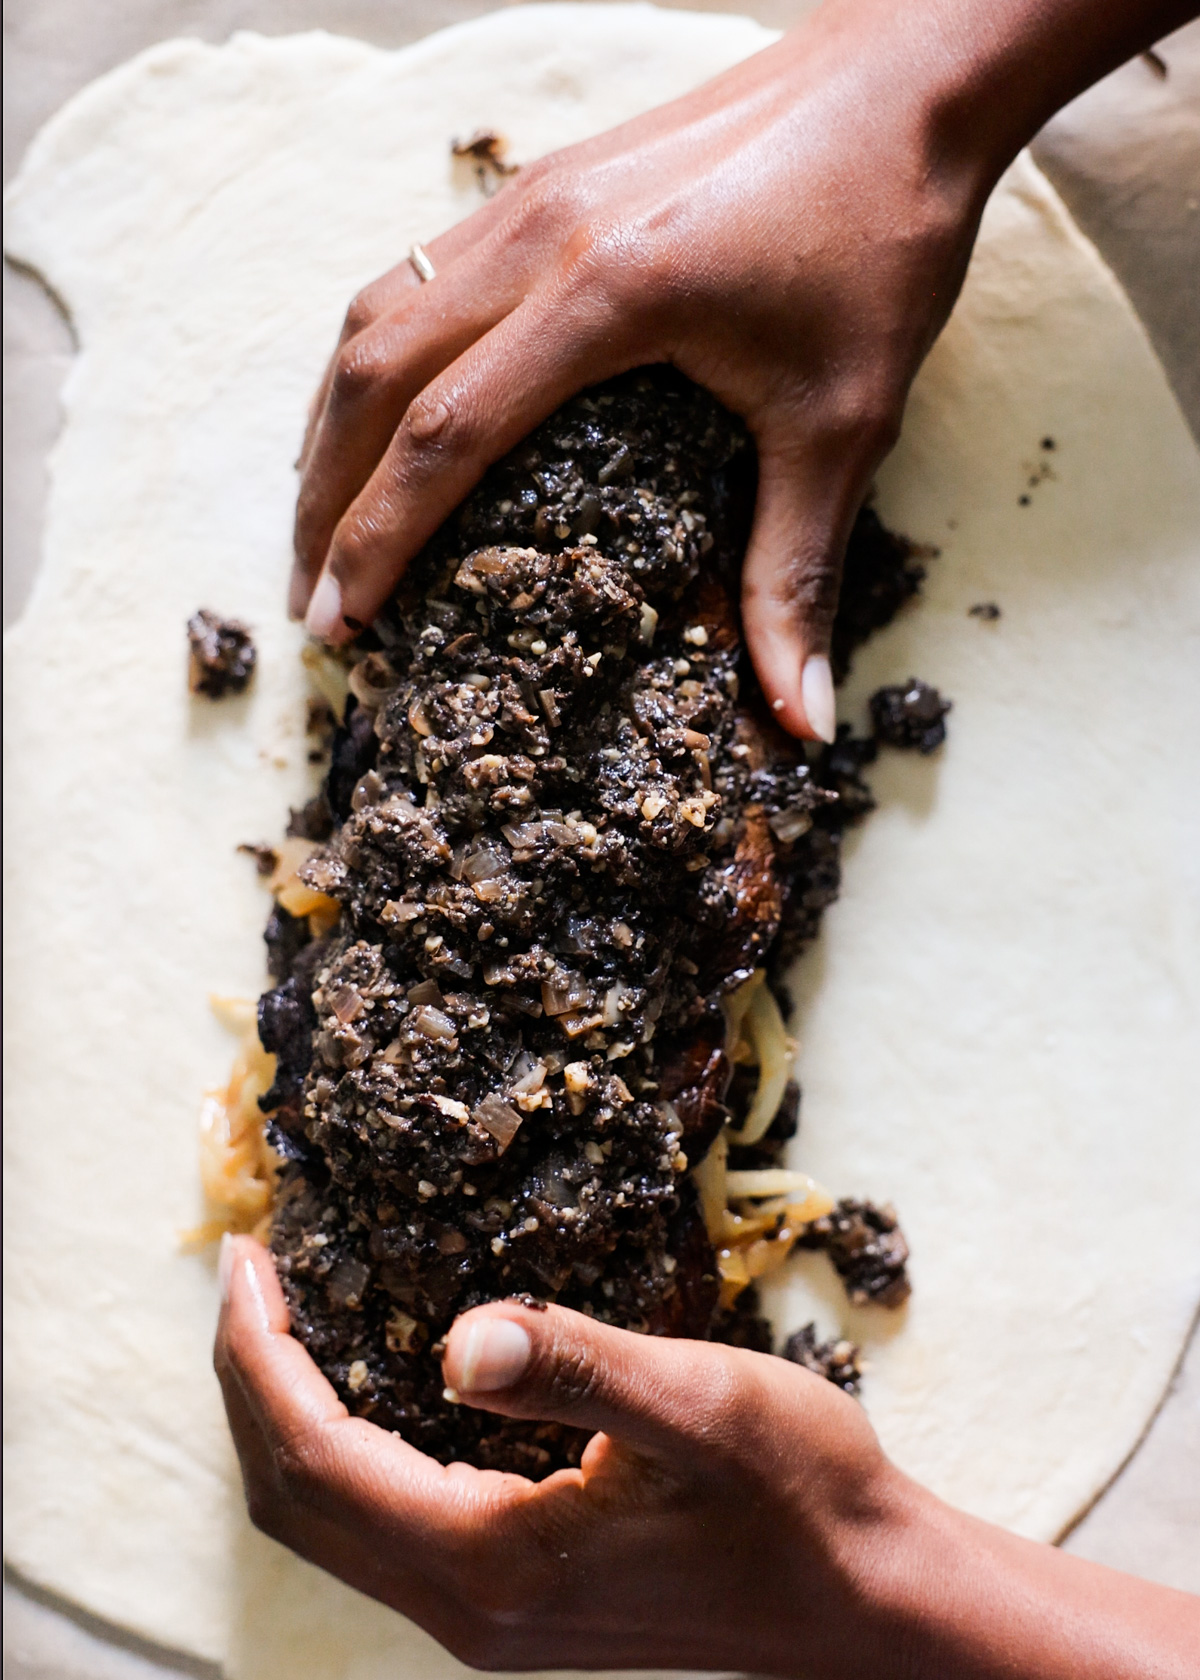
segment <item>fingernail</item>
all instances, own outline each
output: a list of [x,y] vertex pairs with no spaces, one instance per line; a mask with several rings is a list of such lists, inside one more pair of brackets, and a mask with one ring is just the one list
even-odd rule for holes
[[802,699],[806,716],[813,731],[823,742],[833,743],[836,732],[835,702],[830,662],[824,654],[814,654],[807,659],[802,672]]
[[522,1376],[530,1360],[532,1347],[529,1335],[520,1325],[508,1319],[488,1319],[472,1325],[468,1330],[464,1346],[458,1392],[473,1392],[499,1390],[511,1386]]
[[247,1290],[254,1302],[262,1331],[269,1333],[271,1329],[270,1316],[257,1272],[253,1261],[247,1257],[244,1262],[244,1273]]
[[305,618],[305,626],[310,635],[319,640],[328,640],[342,624],[342,595],[337,580],[326,570],[321,576],[312,595]]
[[221,1302],[225,1304],[228,1300],[231,1276],[234,1259],[233,1237],[231,1233],[225,1232],[221,1239],[218,1260],[218,1278]]

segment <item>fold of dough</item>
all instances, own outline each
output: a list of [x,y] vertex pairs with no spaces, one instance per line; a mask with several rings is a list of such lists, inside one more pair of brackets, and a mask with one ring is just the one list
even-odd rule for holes
[[[41,131],[9,196],[8,248],[43,275],[71,313],[82,348],[65,387],[66,428],[54,454],[43,566],[28,613],[8,639],[8,1551],[26,1576],[151,1639],[221,1661],[236,1680],[366,1680],[463,1672],[420,1633],[249,1530],[208,1354],[216,1303],[212,1264],[180,1253],[177,1233],[199,1217],[195,1130],[201,1090],[223,1078],[230,1052],[205,993],[260,988],[263,897],[236,843],[273,837],[307,784],[297,632],[283,617],[296,453],[308,400],[350,294],[476,204],[478,187],[448,156],[451,136],[494,125],[523,161],[681,92],[774,38],[748,20],[624,6],[553,5],[506,10],[393,54],[325,35],[160,45],[87,88]],[[914,1301],[904,1316],[850,1310],[816,1257],[800,1261],[772,1296],[782,1328],[815,1313],[864,1341],[872,1360],[864,1402],[897,1460],[950,1499],[1047,1539],[1088,1502],[1131,1450],[1161,1394],[1200,1292],[1196,1051],[1200,969],[1194,745],[1200,730],[1200,461],[1130,307],[1033,166],[1022,158],[993,198],[963,298],[914,391],[903,438],[880,481],[886,519],[941,548],[921,604],[864,651],[842,705],[853,715],[870,686],[918,672],[954,697],[950,744],[934,762],[885,756],[873,776],[882,807],[848,849],[844,896],[799,972],[805,1101],[797,1161],[837,1189],[895,1198],[914,1248]],[[201,603],[250,621],[261,652],[248,698],[210,706],[186,695],[184,620]],[[983,598],[1004,609],[991,626],[965,616]]]

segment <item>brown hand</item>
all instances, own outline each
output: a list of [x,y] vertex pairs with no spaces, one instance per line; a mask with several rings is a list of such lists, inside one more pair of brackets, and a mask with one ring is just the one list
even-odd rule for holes
[[760,448],[758,514],[744,575],[747,636],[768,695],[784,700],[783,721],[800,733],[832,735],[832,695],[823,656],[802,689],[804,659],[827,652],[843,542],[875,467],[894,439],[909,382],[958,291],[982,197],[971,172],[932,168],[931,139],[875,67],[847,59],[841,42],[787,39],[681,100],[527,167],[484,208],[428,246],[437,277],[422,286],[406,261],[355,300],[314,412],[297,515],[293,611],[304,611],[321,568],[328,580],[316,595],[309,626],[336,641],[372,618],[414,553],[492,462],[577,389],[635,365],[669,360],[746,418]]
[[831,1386],[783,1361],[719,1347],[635,1336],[554,1307],[539,1313],[509,1302],[467,1313],[453,1328],[445,1361],[446,1379],[468,1403],[511,1415],[560,1420],[596,1431],[579,1471],[562,1471],[537,1486],[520,1477],[435,1463],[368,1422],[351,1418],[288,1328],[288,1315],[270,1258],[248,1238],[227,1248],[228,1299],[219,1324],[216,1360],[254,1522],[295,1551],[416,1620],[464,1660],[492,1667],[691,1665],[796,1672],[795,1651],[804,1648],[805,1674],[845,1674],[835,1635],[862,1623],[872,1561],[885,1545],[904,1484],[884,1458],[859,1406]]
[[227,1241],[222,1259],[224,1296],[215,1357],[254,1522],[295,1551],[418,1622],[463,1660],[486,1667],[723,1667],[817,1680],[935,1676],[1061,1680],[1188,1676],[1200,1636],[1200,1602],[1091,1566],[954,1512],[902,1476],[885,1458],[861,1408],[830,1385],[782,1360],[709,1344],[636,1336],[557,1307],[538,1312],[507,1301],[465,1313],[451,1329],[443,1372],[463,1403],[510,1416],[555,1420],[595,1431],[578,1471],[560,1471],[540,1484],[459,1464],[444,1468],[365,1420],[352,1418],[289,1330],[287,1309],[269,1256],[248,1237]]
[[527,167],[485,207],[429,245],[437,276],[423,287],[406,261],[355,300],[314,408],[303,460],[291,605],[317,635],[339,642],[371,620],[414,554],[489,465],[578,389],[635,365],[669,360],[745,418],[759,444],[760,488],[742,601],[749,646],[764,689],[794,733],[831,738],[834,706],[826,657],[845,537],[875,467],[895,439],[910,382],[958,293],[984,201],[1001,168],[1058,103],[1192,8],[1183,0],[1012,0],[998,9],[992,0],[833,0],[786,38],[685,97]]

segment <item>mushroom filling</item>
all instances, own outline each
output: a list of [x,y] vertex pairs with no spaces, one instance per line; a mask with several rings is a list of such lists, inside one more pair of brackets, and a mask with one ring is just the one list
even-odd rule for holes
[[[260,1102],[277,1165],[270,1239],[298,1335],[351,1408],[436,1456],[541,1476],[580,1457],[579,1432],[456,1407],[444,1398],[438,1346],[457,1313],[487,1300],[527,1293],[637,1331],[763,1344],[753,1285],[800,1243],[848,1252],[860,1230],[872,1235],[890,1284],[873,1288],[866,1237],[845,1264],[865,1298],[903,1298],[903,1239],[889,1213],[858,1217],[780,1159],[797,1111],[779,978],[839,890],[841,834],[873,805],[861,773],[875,747],[842,729],[833,747],[807,750],[773,724],[741,642],[736,602],[754,492],[755,460],[743,424],[670,369],[631,373],[570,401],[495,467],[415,561],[374,627],[340,660],[308,656],[337,721],[322,790],[294,819],[271,878],[277,901],[265,936],[275,987],[259,1001],[258,1033],[274,1075]],[[912,548],[860,514],[847,563],[855,608],[834,633],[837,666],[919,586]],[[853,1388],[858,1355],[839,1341],[836,1358],[805,1332],[793,1357]]]

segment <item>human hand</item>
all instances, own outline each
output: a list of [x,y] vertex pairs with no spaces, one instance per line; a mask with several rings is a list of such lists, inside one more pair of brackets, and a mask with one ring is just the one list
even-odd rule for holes
[[411,557],[491,463],[579,388],[636,365],[668,359],[746,419],[759,445],[758,512],[744,572],[746,635],[764,686],[792,730],[832,739],[833,700],[826,657],[844,539],[875,467],[895,436],[909,382],[958,291],[983,195],[975,168],[933,167],[935,142],[889,66],[859,58],[849,43],[829,33],[783,41],[682,99],[530,166],[468,220],[428,244],[437,276],[423,287],[406,261],[356,298],[317,402],[303,461],[292,610],[304,611],[320,568],[326,580],[308,608],[311,629],[336,641],[372,619]]
[[725,1667],[808,1680],[913,1680],[918,1677],[1127,1680],[1134,1675],[1186,1680],[1200,1639],[1200,1602],[1023,1540],[949,1508],[894,1469],[859,1406],[831,1385],[781,1359],[712,1344],[635,1335],[555,1306],[537,1311],[510,1300],[471,1310],[452,1326],[442,1369],[461,1403],[515,1417],[554,1420],[596,1431],[579,1466],[534,1484],[519,1476],[438,1463],[347,1409],[288,1328],[288,1312],[270,1256],[246,1237],[224,1240],[215,1360],[254,1523],[304,1557],[417,1622],[457,1656],[478,1667]]
[[287,1333],[288,1315],[272,1263],[259,1245],[244,1237],[227,1242],[223,1258],[228,1297],[220,1315],[216,1359],[254,1522],[308,1559],[414,1619],[463,1660],[488,1668],[688,1666],[816,1676],[862,1674],[854,1661],[873,1645],[873,1581],[892,1543],[907,1485],[885,1459],[860,1407],[832,1386],[785,1361],[714,1345],[638,1336],[554,1307],[538,1313],[511,1301],[475,1310],[457,1321],[448,1339],[444,1375],[466,1403],[513,1416],[555,1419],[597,1431],[578,1470],[560,1471],[542,1482],[429,1460],[397,1437],[348,1414],[300,1344]]
[[1005,164],[1058,104],[1195,9],[1184,0],[1010,0],[1002,9],[987,0],[832,0],[790,35],[683,98],[531,165],[475,214],[428,245],[437,276],[423,287],[405,261],[355,299],[315,404],[302,462],[291,607],[318,637],[340,642],[371,621],[413,555],[491,464],[578,389],[637,365],[669,360],[745,418],[758,444],[760,489],[742,585],[746,639],[763,687],[785,726],[801,736],[831,739],[835,720],[827,652],[845,537],[876,466],[896,436],[910,382],[956,298],[986,196]]

